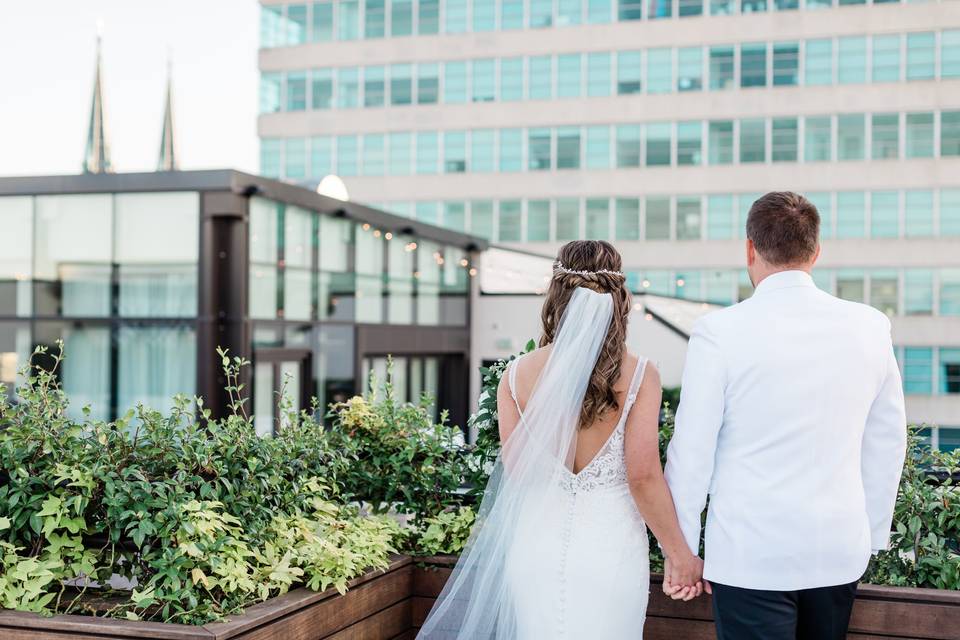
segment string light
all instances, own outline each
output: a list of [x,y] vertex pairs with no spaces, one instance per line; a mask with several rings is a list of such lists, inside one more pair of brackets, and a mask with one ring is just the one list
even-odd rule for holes
[[470,276],[472,277],[477,275],[477,269],[475,268],[470,268],[469,273]]
[[364,223],[361,228],[365,231],[369,231],[371,227],[372,226],[368,223]]
[[379,230],[375,230],[373,233],[374,237],[379,238],[381,235],[381,231]]
[[391,232],[387,232],[385,235],[386,240],[391,240],[393,239],[393,235]]
[[645,320],[648,321],[652,321],[653,319],[653,318],[652,314],[648,313],[646,314],[645,315]]
[[469,263],[467,259],[466,260],[465,258],[460,260],[460,266],[463,267],[467,267]]
[[644,288],[648,288],[651,286],[651,282],[649,280],[645,279],[642,281],[642,285]]
[[676,283],[678,287],[682,287],[685,286],[685,282],[684,279],[680,278],[679,277],[676,281]]

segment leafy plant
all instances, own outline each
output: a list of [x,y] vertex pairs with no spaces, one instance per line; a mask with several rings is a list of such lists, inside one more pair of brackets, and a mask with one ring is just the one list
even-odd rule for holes
[[413,549],[414,555],[429,556],[444,554],[458,554],[463,551],[470,536],[471,530],[477,516],[472,508],[464,506],[458,509],[443,512],[435,516],[424,519],[421,524],[421,530],[415,532],[416,543]]

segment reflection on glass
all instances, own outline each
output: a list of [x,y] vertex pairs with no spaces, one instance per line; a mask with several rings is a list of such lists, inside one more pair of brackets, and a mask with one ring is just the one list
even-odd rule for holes
[[388,251],[388,279],[387,283],[388,317],[388,322],[392,324],[411,324],[413,320],[413,311],[414,269],[415,251],[406,239],[395,238],[387,243]]
[[356,321],[361,322],[382,322],[383,318],[384,260],[383,241],[381,232],[371,228],[369,224],[356,228]]
[[417,288],[417,325],[436,325],[440,323],[440,301],[439,297],[441,274],[441,266],[444,259],[438,244],[424,240],[419,243],[417,254],[417,271],[415,275]]
[[[50,354],[57,354],[56,339],[63,339],[65,357],[58,370],[61,386],[71,401],[67,413],[72,418],[77,419],[82,416],[84,407],[89,406],[91,419],[105,420],[110,418],[110,332],[108,327],[82,323],[52,323],[42,322],[35,326],[34,344],[48,347]],[[51,358],[38,358],[38,364],[51,365]]]
[[5,399],[9,402],[16,402],[16,388],[25,382],[20,374],[21,369],[26,366],[32,350],[29,325],[21,322],[0,322],[0,382],[6,389]]
[[121,317],[191,317],[197,314],[197,291],[199,240],[199,196],[195,193],[173,193],[124,193],[115,195],[116,229],[114,243],[114,254],[119,270],[119,308]]
[[111,243],[112,214],[111,194],[79,195],[38,196],[35,200],[36,214],[35,296],[36,314],[41,315],[56,315],[90,317],[110,315]]
[[119,332],[118,412],[122,413],[140,403],[157,410],[165,410],[172,406],[172,396],[179,394],[193,396],[196,392],[196,336],[193,326],[161,327],[134,326],[122,326]]
[[274,367],[272,362],[259,362],[254,365],[254,375],[253,386],[254,396],[253,401],[254,425],[257,434],[263,436],[272,435],[274,431],[274,414],[275,410],[274,387]]
[[31,316],[31,291],[33,232],[33,198],[27,197],[0,197],[0,263],[0,316]]
[[249,207],[250,220],[249,225],[250,276],[249,291],[249,310],[252,318],[276,318],[278,309],[279,217],[277,203],[261,198],[252,198]]

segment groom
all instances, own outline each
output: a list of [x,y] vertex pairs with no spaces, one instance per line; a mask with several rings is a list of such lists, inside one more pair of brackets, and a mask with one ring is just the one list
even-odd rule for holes
[[[702,515],[708,495],[704,577],[712,586],[717,635],[720,640],[829,640],[845,638],[858,581],[873,553],[886,548],[907,442],[901,378],[891,343],[890,322],[884,314],[865,305],[840,300],[816,288],[810,274],[819,253],[819,212],[805,197],[791,192],[770,192],[754,202],[747,219],[747,270],[756,290],[749,300],[699,319],[691,335],[682,382],[682,393],[665,471],[687,544],[698,553]],[[663,590],[674,593],[668,579]]]

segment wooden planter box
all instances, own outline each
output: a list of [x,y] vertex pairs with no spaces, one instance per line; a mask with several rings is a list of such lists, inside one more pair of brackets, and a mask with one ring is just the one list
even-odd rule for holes
[[[341,597],[334,589],[319,593],[301,589],[256,605],[226,622],[198,626],[127,621],[70,615],[48,617],[12,611],[0,611],[0,640],[108,640],[129,639],[168,640],[413,640],[449,576],[457,557],[449,556],[415,559],[397,556],[385,572],[371,572],[352,581],[350,590]],[[859,640],[957,640],[960,636],[960,592],[884,587],[862,585],[853,613],[849,638]],[[646,640],[715,640],[710,600],[706,596],[688,604],[665,598],[660,589],[661,577],[653,576],[645,633]]]
[[[960,640],[960,591],[887,587],[871,585],[860,585],[851,621],[848,638],[853,640]],[[644,635],[645,640],[716,640],[710,597],[705,596],[688,603],[675,601],[665,596],[661,591],[662,576],[654,575],[651,580],[651,590]],[[413,585],[414,595],[412,604],[413,626],[419,628],[439,594],[456,561],[455,557],[446,556],[425,559],[426,566],[414,566]]]

